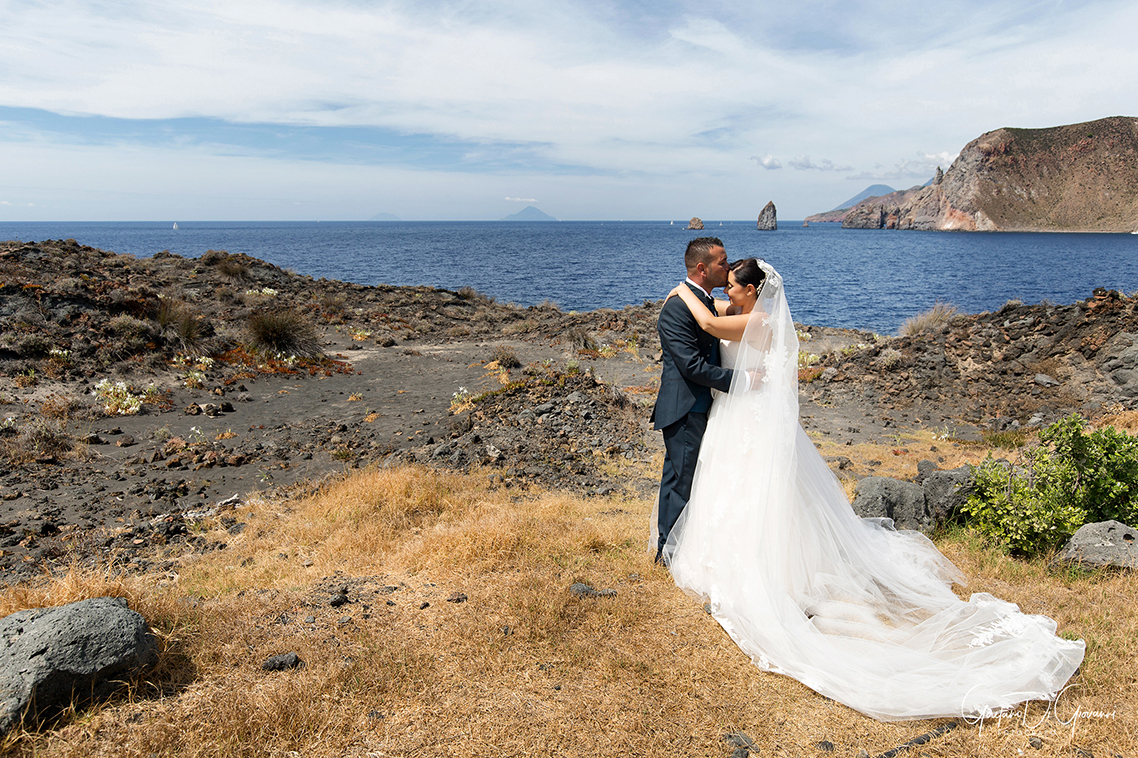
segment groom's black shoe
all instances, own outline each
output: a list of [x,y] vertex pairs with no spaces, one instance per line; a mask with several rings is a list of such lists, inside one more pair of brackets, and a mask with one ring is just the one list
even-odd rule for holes
[[662,546],[657,548],[658,549],[654,559],[654,563],[666,567],[669,565],[662,551]]

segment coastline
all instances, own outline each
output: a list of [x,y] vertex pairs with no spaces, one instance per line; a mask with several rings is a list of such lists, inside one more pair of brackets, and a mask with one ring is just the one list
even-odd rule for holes
[[[111,559],[139,571],[155,565],[149,548],[217,549],[170,540],[191,514],[260,492],[297,490],[349,470],[405,462],[462,469],[481,465],[507,487],[544,486],[597,495],[622,490],[649,498],[657,482],[649,475],[626,481],[603,465],[609,457],[649,465],[662,447],[647,422],[658,376],[657,303],[567,314],[552,306],[505,306],[475,292],[315,281],[246,256],[213,255],[191,260],[167,254],[139,260],[65,242],[10,246],[0,251],[6,307],[0,357],[0,437],[12,465],[0,481],[0,569],[23,577],[74,560]],[[934,333],[894,339],[850,330],[801,325],[800,414],[804,428],[827,446],[886,444],[903,432],[938,429],[966,441],[990,429],[1038,427],[1076,410],[1090,416],[1133,405],[1138,385],[1105,364],[1128,350],[1127,335],[1138,331],[1134,300],[1102,290],[1086,301],[1070,306],[1008,306],[996,313],[960,316]],[[291,363],[249,351],[247,322],[253,313],[282,310],[303,315],[325,358]],[[124,385],[140,400],[140,413],[107,413],[97,386],[103,380]],[[201,334],[189,345],[176,324],[159,325],[162,309],[175,301]],[[870,462],[844,463],[832,455],[839,476],[850,482],[878,471]],[[568,403],[586,403],[572,418],[542,417]]]

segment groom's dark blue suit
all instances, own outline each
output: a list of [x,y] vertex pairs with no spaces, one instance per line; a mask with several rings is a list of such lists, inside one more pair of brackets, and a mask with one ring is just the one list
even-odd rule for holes
[[[677,296],[665,301],[658,320],[658,329],[662,350],[662,367],[661,384],[651,419],[655,428],[664,431],[665,458],[659,493],[659,546],[662,547],[689,499],[694,473],[712,399],[711,388],[729,391],[732,371],[719,366],[719,341],[701,329],[686,304]],[[702,289],[688,282],[687,286],[715,313],[713,301]]]

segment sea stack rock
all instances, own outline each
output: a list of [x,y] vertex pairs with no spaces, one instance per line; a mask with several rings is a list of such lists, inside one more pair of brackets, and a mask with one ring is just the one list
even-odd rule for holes
[[772,231],[777,230],[777,226],[776,209],[773,201],[769,201],[759,215],[757,222],[757,228],[760,230]]
[[704,226],[702,220],[697,217],[693,217],[690,221],[687,229],[696,230],[703,230]]

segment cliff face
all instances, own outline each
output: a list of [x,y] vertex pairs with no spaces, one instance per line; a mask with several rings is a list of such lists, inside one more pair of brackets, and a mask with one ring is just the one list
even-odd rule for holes
[[842,227],[980,231],[1095,231],[1124,232],[1138,229],[1138,118],[1113,117],[1085,123],[1041,129],[1004,128],[986,133],[969,143],[947,171],[934,184],[863,201],[844,213]]

